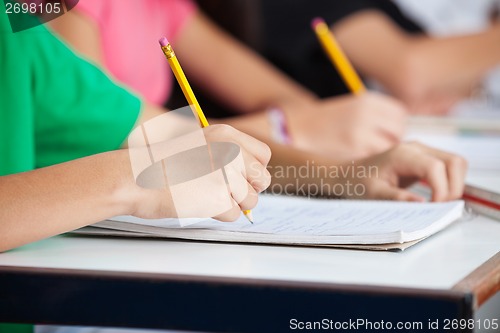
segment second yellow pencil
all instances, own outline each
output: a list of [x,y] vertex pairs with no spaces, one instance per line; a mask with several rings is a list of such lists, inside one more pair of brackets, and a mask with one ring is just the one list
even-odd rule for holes
[[315,18],[312,22],[312,26],[325,52],[339,72],[350,91],[356,94],[362,94],[366,89],[362,81],[331,32],[327,24],[320,18]]

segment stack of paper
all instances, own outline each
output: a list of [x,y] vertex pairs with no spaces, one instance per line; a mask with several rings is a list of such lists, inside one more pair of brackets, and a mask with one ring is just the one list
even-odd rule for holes
[[[324,246],[339,245],[369,245],[413,242],[427,237],[441,230],[462,216],[464,203],[460,201],[441,203],[417,203],[377,201],[326,200],[263,195],[253,213],[256,220],[254,224],[249,223],[244,217],[233,223],[223,223],[208,218],[182,228],[177,219],[146,220],[128,216],[115,218],[95,224],[94,227],[103,229],[101,233],[115,234],[110,230],[116,230],[160,237],[210,241]],[[86,230],[90,233],[95,233],[96,229]]]

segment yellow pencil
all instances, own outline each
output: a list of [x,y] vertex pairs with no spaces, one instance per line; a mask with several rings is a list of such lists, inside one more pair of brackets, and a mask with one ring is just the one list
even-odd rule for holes
[[312,26],[325,52],[339,72],[350,91],[357,95],[363,93],[366,89],[362,81],[350,62],[344,53],[324,20],[320,18],[315,18],[312,22]]
[[[171,45],[165,37],[162,37],[159,42],[173,72],[175,77],[179,84],[182,90],[184,95],[192,109],[195,115],[199,121],[202,128],[209,126],[209,124],[202,110],[186,77]],[[253,224],[253,219],[251,210],[244,210],[243,213],[248,220]]]

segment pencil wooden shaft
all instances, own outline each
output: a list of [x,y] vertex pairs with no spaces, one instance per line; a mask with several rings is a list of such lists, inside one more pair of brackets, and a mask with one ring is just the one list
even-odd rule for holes
[[330,31],[326,23],[322,22],[316,26],[315,30],[319,40],[325,52],[339,72],[351,92],[358,95],[364,92],[366,89],[362,81],[350,62],[340,47],[332,33]]
[[[193,112],[198,119],[202,128],[209,126],[208,120],[206,118],[198,102],[190,85],[170,44],[161,47],[166,57],[173,72],[175,77],[179,84],[185,97],[193,111]],[[251,210],[243,210],[244,215],[253,223],[252,218]]]
[[194,108],[194,112],[203,128],[209,126],[209,124],[199,104],[181,67],[176,57],[174,56],[168,59],[173,72],[181,88],[186,99],[192,108]]

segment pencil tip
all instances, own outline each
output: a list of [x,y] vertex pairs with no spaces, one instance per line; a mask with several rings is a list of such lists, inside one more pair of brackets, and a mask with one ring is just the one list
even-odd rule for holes
[[250,223],[254,224],[253,220],[253,216],[251,211],[249,210],[245,210],[244,212],[244,216],[247,218]]

